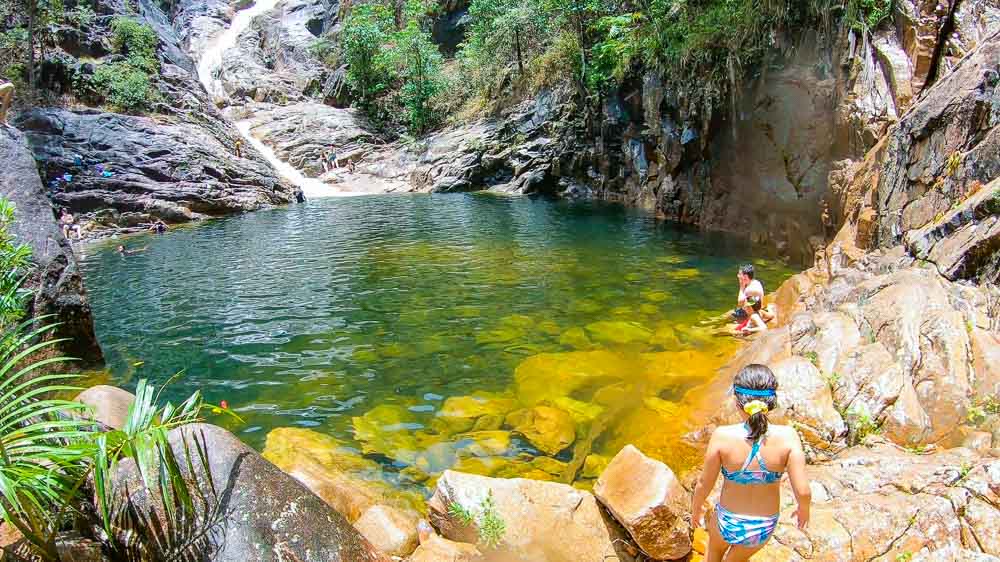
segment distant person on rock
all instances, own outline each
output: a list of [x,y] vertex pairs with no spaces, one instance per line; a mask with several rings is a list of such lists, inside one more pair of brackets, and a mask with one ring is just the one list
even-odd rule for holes
[[75,232],[77,240],[78,239],[82,238],[81,228],[79,224],[76,224],[74,216],[64,209],[61,213],[60,218],[60,222],[62,226],[63,233],[65,238],[69,239],[71,238],[71,234]]
[[8,81],[0,79],[0,124],[7,125],[7,116],[13,97],[15,89],[13,84]]
[[769,424],[767,414],[777,407],[776,393],[777,381],[772,371],[764,365],[752,364],[743,368],[735,377],[733,387],[733,400],[743,421],[739,424],[718,427],[713,433],[707,448],[703,470],[694,492],[692,507],[692,525],[703,526],[705,502],[715,485],[721,470],[724,481],[720,498],[707,525],[709,540],[705,557],[706,562],[743,562],[763,548],[774,532],[780,516],[780,491],[782,476],[786,471],[798,505],[797,527],[805,532],[810,518],[811,492],[805,472],[805,457],[798,434],[793,427]]
[[235,144],[235,149],[236,157],[238,158],[242,158],[242,151],[241,153],[242,145],[242,139],[236,139]]
[[158,234],[162,234],[162,233],[166,232],[167,228],[166,224],[161,220],[157,219],[150,227],[150,230]]
[[764,297],[764,288],[760,281],[754,278],[755,273],[753,264],[747,264],[740,267],[738,271],[737,276],[739,287],[737,307],[732,313],[732,318],[738,322],[742,322],[748,317],[745,308],[748,299],[752,298],[757,300],[757,302],[762,302]]

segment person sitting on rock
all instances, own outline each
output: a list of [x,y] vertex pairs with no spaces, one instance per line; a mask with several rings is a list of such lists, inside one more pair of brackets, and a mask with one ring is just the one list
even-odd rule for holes
[[748,298],[752,297],[762,301],[765,293],[762,283],[754,278],[755,276],[754,266],[751,264],[747,264],[740,267],[737,274],[739,285],[737,308],[732,313],[733,319],[741,322],[747,318],[744,308]]
[[163,234],[167,229],[166,224],[162,220],[158,219],[150,226],[150,230],[158,234]]
[[79,224],[76,224],[74,216],[63,208],[61,213],[60,220],[63,232],[65,238],[69,239],[71,238],[71,234],[75,232],[77,239],[82,238],[81,228]]
[[745,562],[766,544],[774,532],[780,516],[780,488],[783,475],[786,471],[797,502],[797,526],[804,531],[809,523],[811,494],[805,470],[805,457],[799,436],[794,427],[769,424],[767,414],[777,407],[776,393],[778,384],[774,373],[765,365],[749,364],[736,375],[733,386],[733,399],[743,421],[739,424],[718,427],[711,436],[706,453],[703,471],[694,491],[692,507],[692,525],[704,526],[704,504],[713,489],[721,471],[724,481],[721,495],[707,526],[709,538],[705,556],[706,562]]
[[733,333],[737,336],[746,336],[754,333],[766,331],[768,329],[760,301],[753,297],[749,297],[742,309],[744,320],[737,325]]
[[0,124],[7,125],[7,116],[13,97],[15,89],[13,84],[8,81],[0,79]]

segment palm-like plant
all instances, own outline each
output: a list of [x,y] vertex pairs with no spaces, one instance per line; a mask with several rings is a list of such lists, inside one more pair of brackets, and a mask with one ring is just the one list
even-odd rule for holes
[[83,410],[83,406],[74,402],[52,398],[55,394],[76,389],[68,383],[75,375],[57,374],[38,374],[40,369],[67,360],[63,357],[53,357],[21,365],[24,360],[56,344],[59,340],[38,341],[55,327],[37,327],[37,321],[28,321],[20,324],[0,339],[0,514],[4,521],[16,528],[45,558],[55,558],[55,534],[77,503],[93,449],[87,436],[86,423],[73,415]]

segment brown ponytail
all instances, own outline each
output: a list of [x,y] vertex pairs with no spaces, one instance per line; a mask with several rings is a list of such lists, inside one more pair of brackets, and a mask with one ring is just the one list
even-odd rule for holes
[[[766,366],[758,364],[751,364],[744,367],[736,376],[734,380],[734,387],[738,387],[753,390],[768,390],[777,391],[777,381],[772,371]],[[747,421],[749,429],[748,440],[756,441],[766,434],[768,427],[767,412],[758,412],[751,415]],[[776,396],[757,396],[736,392],[734,394],[737,403],[742,410],[747,403],[757,400],[766,404],[769,412],[777,408]]]

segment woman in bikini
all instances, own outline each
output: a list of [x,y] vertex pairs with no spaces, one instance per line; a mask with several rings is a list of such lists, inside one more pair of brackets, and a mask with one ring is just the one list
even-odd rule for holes
[[752,364],[743,368],[734,379],[733,397],[743,420],[741,424],[717,427],[710,440],[702,474],[694,493],[692,509],[692,523],[697,526],[702,526],[705,501],[714,487],[720,471],[725,480],[719,501],[707,526],[709,534],[706,562],[735,562],[746,561],[766,544],[776,528],[780,514],[780,484],[783,474],[787,472],[798,506],[797,525],[804,531],[809,521],[811,493],[805,473],[805,459],[800,440],[795,430],[791,426],[769,425],[767,413],[776,408],[777,381],[771,370],[764,365]]

